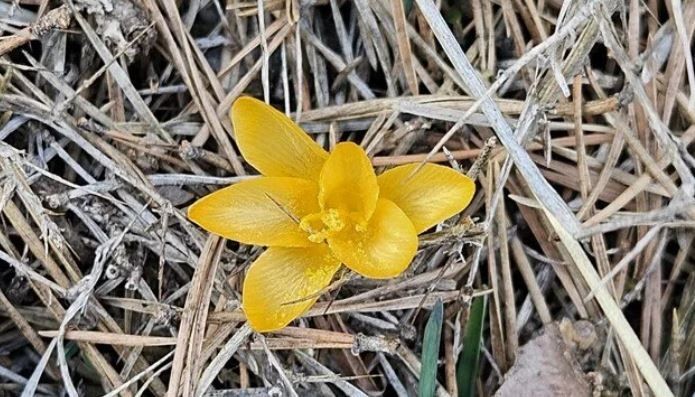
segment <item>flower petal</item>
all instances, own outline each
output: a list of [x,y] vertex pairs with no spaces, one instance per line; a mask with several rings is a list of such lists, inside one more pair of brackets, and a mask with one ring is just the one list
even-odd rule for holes
[[354,227],[344,230],[339,234],[328,239],[329,245],[334,254],[349,268],[366,277],[379,279],[394,277],[406,269],[417,251],[418,241],[415,230],[411,222],[401,209],[392,202],[385,199],[379,199],[375,210],[365,230],[361,231]]
[[337,145],[331,153],[321,172],[319,184],[319,204],[323,210],[334,209],[349,214],[359,222],[365,222],[370,218],[376,206],[379,191],[376,176],[370,161],[362,148],[351,142],[342,142]]
[[402,209],[405,214],[410,218],[418,234],[458,213],[468,206],[475,194],[475,182],[468,177],[450,168],[428,163],[415,172],[419,164],[410,164],[397,167],[387,171],[378,177],[381,197],[391,200]]
[[234,102],[230,114],[234,129],[236,141],[244,158],[250,164],[265,176],[299,177],[317,181],[323,164],[328,157],[328,153],[309,137],[301,128],[285,115],[266,103],[250,97],[241,97]]
[[307,233],[301,230],[297,222],[304,216],[319,211],[317,200],[318,188],[316,183],[304,179],[281,177],[259,177],[259,178],[243,181],[217,191],[198,200],[188,209],[188,217],[207,231],[247,244],[293,247],[307,246],[312,244],[308,239]]
[[335,258],[325,244],[314,244],[305,248],[290,248],[272,247],[268,249],[250,266],[244,282],[243,291],[243,308],[249,322],[256,331],[267,332],[282,328],[308,310],[317,300],[322,289],[328,286],[341,263]]

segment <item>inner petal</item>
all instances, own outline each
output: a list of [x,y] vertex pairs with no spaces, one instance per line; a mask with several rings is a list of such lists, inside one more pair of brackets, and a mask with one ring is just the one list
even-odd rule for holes
[[362,148],[351,142],[341,142],[334,148],[322,169],[319,181],[319,203],[323,211],[329,211],[333,209],[340,211],[342,217],[357,218],[364,223],[368,221],[375,209],[379,193],[377,181],[371,162]]
[[418,239],[413,224],[400,208],[390,201],[385,199],[379,199],[376,210],[368,223],[360,230],[355,226],[346,228],[342,231],[328,237],[327,241],[334,255],[343,262],[346,266],[365,277],[381,279],[395,277],[405,270],[417,252]]

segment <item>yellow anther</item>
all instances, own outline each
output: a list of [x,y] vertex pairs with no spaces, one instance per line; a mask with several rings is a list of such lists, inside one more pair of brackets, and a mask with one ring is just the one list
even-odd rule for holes
[[334,209],[329,209],[321,214],[321,219],[324,224],[329,230],[334,232],[342,230],[344,228],[345,224],[338,210]]
[[308,237],[309,241],[313,242],[314,243],[321,243],[325,241],[329,234],[323,231],[322,232],[314,233],[309,235]]
[[355,222],[355,230],[358,232],[365,232],[367,229],[367,222],[365,221]]
[[345,222],[338,210],[333,209],[329,209],[318,213],[311,214],[302,218],[299,225],[301,229],[308,233],[308,239],[315,243],[321,243],[336,233],[342,230],[345,226]]
[[311,234],[316,233],[322,230],[324,225],[321,219],[321,213],[313,213],[315,214],[310,214],[303,217],[300,221],[299,225],[302,230],[306,232]]

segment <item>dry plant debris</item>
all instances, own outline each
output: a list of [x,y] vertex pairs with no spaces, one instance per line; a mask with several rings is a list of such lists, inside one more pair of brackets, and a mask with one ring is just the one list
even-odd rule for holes
[[521,397],[530,396],[584,396],[588,397],[592,395],[592,387],[581,370],[574,351],[566,343],[554,323],[546,326],[543,334],[531,340],[519,349],[517,360],[507,373],[503,383],[494,396],[502,397],[517,396]]
[[[0,380],[2,395],[243,396],[272,395],[415,395],[419,389],[424,329],[435,302],[444,302],[439,357],[434,395],[523,395],[526,372],[547,386],[579,382],[577,395],[691,396],[695,389],[695,278],[692,249],[695,223],[695,74],[693,63],[695,1],[425,0],[199,0],[180,2],[169,0],[0,0]],[[419,236],[418,254],[399,278],[373,281],[347,271],[339,272],[314,306],[290,326],[266,335],[253,332],[239,306],[245,272],[263,250],[208,235],[185,218],[187,207],[204,195],[258,174],[241,156],[227,112],[241,94],[267,101],[296,121],[327,151],[348,140],[361,146],[379,172],[407,163],[440,162],[477,180],[477,193],[466,211]],[[458,390],[456,368],[473,300],[487,298],[476,383]],[[565,371],[544,371],[528,352],[540,349],[547,361],[562,360]]]

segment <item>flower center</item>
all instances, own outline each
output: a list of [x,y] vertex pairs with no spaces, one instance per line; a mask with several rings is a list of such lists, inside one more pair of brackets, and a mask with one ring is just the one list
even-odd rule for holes
[[307,215],[300,220],[300,228],[309,234],[308,239],[315,243],[322,243],[328,238],[344,230],[350,225],[354,225],[354,229],[359,232],[366,230],[366,222],[360,221],[352,214],[332,208],[315,213]]
[[315,243],[320,243],[329,237],[342,230],[345,226],[344,218],[337,209],[328,209],[321,212],[310,214],[302,218],[300,222],[300,228],[308,233],[309,233],[308,239]]

